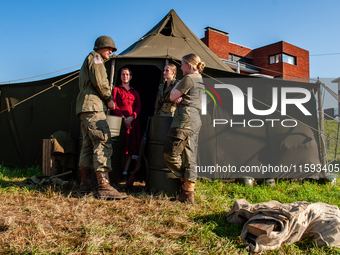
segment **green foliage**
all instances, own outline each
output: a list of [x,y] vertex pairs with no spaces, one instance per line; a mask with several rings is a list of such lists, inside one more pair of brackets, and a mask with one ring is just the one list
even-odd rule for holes
[[6,186],[11,183],[21,181],[29,177],[34,176],[32,175],[40,176],[42,172],[40,167],[39,166],[20,168],[13,168],[5,167],[2,165],[0,165],[0,183],[2,187]]
[[17,178],[25,178],[30,177],[34,175],[38,175],[37,176],[41,175],[41,170],[40,166],[27,167],[23,168],[10,168],[0,165],[0,173],[2,178],[6,177],[10,179]]

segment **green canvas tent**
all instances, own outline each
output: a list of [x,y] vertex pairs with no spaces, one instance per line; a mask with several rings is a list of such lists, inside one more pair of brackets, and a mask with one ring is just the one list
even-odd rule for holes
[[[36,164],[41,165],[42,153],[42,139],[48,139],[53,133],[61,130],[70,134],[77,144],[80,135],[79,126],[79,120],[75,115],[75,102],[78,92],[78,79],[73,80],[63,86],[60,90],[54,87],[13,108],[10,107],[50,87],[57,81],[61,80],[57,86],[74,78],[78,74],[74,72],[49,79],[23,83],[0,85],[1,94],[0,135],[1,146],[0,151],[0,163],[9,166],[30,166]],[[112,62],[114,67],[113,77],[115,85],[120,83],[118,72],[124,66],[128,67],[134,72],[132,84],[140,93],[143,103],[143,110],[141,116],[142,125],[145,129],[147,117],[152,115],[156,96],[159,84],[162,80],[162,71],[167,61],[175,61],[178,67],[183,55],[194,52],[202,56],[206,62],[211,74],[216,73],[234,72],[220,60],[205,44],[201,42],[172,9],[152,30],[119,55],[114,55],[106,64],[109,76],[111,76]]]
[[[79,120],[75,113],[75,104],[78,91],[78,79],[73,80],[59,89],[51,84],[61,85],[72,77],[76,77],[78,72],[75,72],[49,79],[32,82],[3,85],[0,86],[1,95],[0,134],[0,162],[6,166],[24,166],[41,165],[42,161],[42,143],[43,139],[47,139],[54,133],[58,131],[63,131],[69,134],[75,141],[79,139]],[[64,80],[65,77],[71,77]],[[45,92],[38,94],[43,91]]]
[[208,68],[230,72],[234,72],[230,67],[225,64],[190,30],[178,16],[174,10],[171,10],[158,24],[136,42],[118,56],[125,58],[139,58],[147,59],[151,58],[172,59],[180,62],[183,56],[190,53],[195,53],[201,57],[205,62]]
[[[119,55],[114,55],[106,64],[109,79],[116,85],[120,85],[119,71],[123,66],[132,69],[133,77],[131,84],[140,94],[142,105],[142,111],[140,116],[142,131],[145,130],[148,117],[153,115],[154,105],[164,66],[170,62],[175,64],[179,69],[182,56],[191,53],[197,53],[207,65],[203,74],[204,82],[212,87],[217,83],[230,81],[237,85],[243,92],[247,94],[247,87],[256,86],[254,97],[261,101],[271,104],[271,87],[303,87],[314,93],[316,85],[305,83],[298,83],[262,78],[253,78],[235,73],[225,64],[203,43],[193,33],[176,14],[172,9],[157,25],[136,42]],[[260,128],[244,127],[231,128],[226,125],[212,128],[212,119],[233,119],[232,107],[233,98],[228,90],[218,90],[219,94],[223,103],[223,107],[213,106],[212,100],[208,101],[207,107],[209,114],[202,117],[202,126],[199,145],[205,149],[199,152],[199,163],[207,162],[211,165],[218,164],[231,164],[239,167],[243,165],[287,164],[298,165],[304,163],[315,164],[320,162],[317,126],[316,105],[314,97],[305,105],[313,116],[303,116],[293,107],[287,108],[287,114],[295,117],[308,125],[299,124],[296,128],[269,127],[267,123]],[[0,125],[1,129],[0,138],[1,143],[0,160],[4,165],[18,166],[26,165],[41,164],[42,139],[47,138],[55,132],[61,130],[69,133],[78,145],[79,133],[79,121],[75,114],[75,100],[78,93],[78,79],[73,80],[60,89],[54,88],[10,110],[5,110],[10,106],[50,86],[54,82],[70,74],[50,79],[27,83],[4,85],[0,86],[1,94],[1,106]],[[260,119],[247,111],[243,119]],[[262,118],[280,118],[275,111],[271,116],[266,116]],[[256,103],[253,105],[259,109],[266,109]],[[178,79],[182,75],[179,70]],[[216,175],[208,175],[209,179]]]
[[107,62],[107,70],[114,70],[112,79],[115,86],[120,84],[119,70],[123,67],[127,67],[131,69],[133,74],[131,85],[138,90],[142,100],[143,106],[141,117],[142,127],[146,126],[147,117],[153,115],[155,99],[157,94],[159,85],[163,80],[162,72],[166,63],[173,63],[177,66],[178,70],[177,78],[181,79],[180,63],[183,56],[190,53],[195,53],[199,55],[206,64],[205,73],[212,76],[232,77],[238,75],[221,60],[187,27],[174,10],[171,10],[161,21],[148,32],[119,55],[112,56],[111,61]]

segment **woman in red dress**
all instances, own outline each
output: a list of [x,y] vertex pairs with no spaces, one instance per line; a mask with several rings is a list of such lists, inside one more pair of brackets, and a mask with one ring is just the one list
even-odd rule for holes
[[123,175],[128,176],[127,175],[132,158],[132,155],[138,155],[141,139],[139,118],[138,117],[140,113],[141,109],[141,104],[139,94],[134,88],[130,86],[130,81],[132,78],[132,74],[131,70],[127,68],[123,68],[120,75],[122,83],[123,84],[113,89],[113,100],[115,104],[115,110],[113,111],[114,115],[123,117],[124,124],[123,131],[123,157],[122,161],[123,167]]

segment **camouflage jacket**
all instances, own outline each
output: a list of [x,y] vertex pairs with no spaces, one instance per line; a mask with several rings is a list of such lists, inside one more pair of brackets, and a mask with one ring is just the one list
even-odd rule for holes
[[104,61],[100,54],[96,52],[91,52],[86,58],[81,68],[79,75],[79,93],[77,98],[76,107],[76,113],[77,115],[82,112],[92,112],[107,111],[107,104],[112,98],[112,94],[107,75],[106,69],[104,65]]

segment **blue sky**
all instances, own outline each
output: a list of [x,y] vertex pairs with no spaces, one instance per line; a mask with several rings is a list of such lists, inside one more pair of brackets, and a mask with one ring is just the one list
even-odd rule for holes
[[0,82],[6,82],[49,73],[71,67],[72,68],[45,76],[35,78],[35,80],[59,75],[79,69],[86,55],[92,50],[95,39],[101,35],[111,36],[115,41],[118,49],[122,49],[137,40],[147,32],[155,25],[173,8],[188,27],[200,38],[204,37],[204,28],[210,26],[228,32],[230,37],[230,41],[252,48],[256,48],[283,40],[309,51],[310,55],[310,77],[331,78],[336,78],[340,76],[340,35],[339,31],[340,19],[340,1],[336,0],[254,0],[232,1],[228,0],[206,1],[157,1],[153,0],[137,1],[109,1],[99,0],[95,1],[79,0],[43,0],[32,1],[16,0],[2,0],[0,4],[1,9],[0,24],[1,39],[0,44],[2,59],[0,63]]

